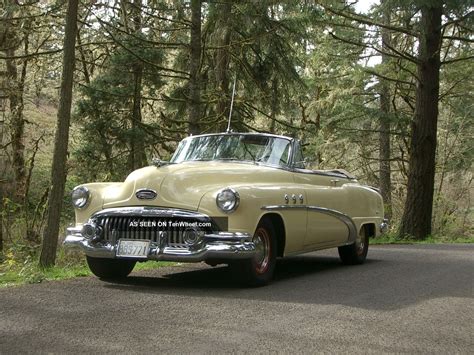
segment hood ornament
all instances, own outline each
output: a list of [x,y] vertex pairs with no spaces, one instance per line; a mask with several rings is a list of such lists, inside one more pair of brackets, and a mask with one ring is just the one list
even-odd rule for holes
[[135,194],[138,199],[145,200],[152,200],[156,198],[157,196],[157,195],[156,191],[149,189],[143,188],[145,189],[140,189],[135,192]]

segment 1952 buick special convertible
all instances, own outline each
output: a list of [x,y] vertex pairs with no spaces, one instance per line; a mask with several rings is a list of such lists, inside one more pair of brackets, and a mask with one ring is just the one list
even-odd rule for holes
[[183,139],[169,162],[156,161],[154,165],[134,171],[122,183],[92,183],[79,186],[73,190],[72,195],[76,218],[76,226],[68,228],[65,244],[80,247],[85,252],[90,270],[102,279],[126,277],[133,269],[137,261],[156,260],[187,262],[205,262],[211,265],[226,264],[248,284],[261,285],[268,283],[273,275],[277,258],[328,248],[337,247],[342,262],[346,264],[361,264],[366,259],[370,237],[375,237],[386,228],[382,198],[376,189],[359,184],[355,178],[343,170],[309,170],[305,168],[300,141],[296,139],[269,134],[245,133],[223,133],[193,136]]

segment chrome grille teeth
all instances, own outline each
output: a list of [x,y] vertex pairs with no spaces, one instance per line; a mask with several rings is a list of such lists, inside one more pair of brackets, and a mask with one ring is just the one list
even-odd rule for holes
[[[172,228],[168,220],[163,217],[151,217],[117,216],[106,216],[104,215],[97,218],[97,223],[103,227],[103,236],[105,240],[113,244],[117,243],[120,238],[133,239],[143,239],[150,240],[155,243],[160,243],[160,232],[165,232],[167,235],[166,245],[175,248],[186,248],[190,247],[184,242],[184,232],[186,228],[182,226]],[[146,226],[148,227],[140,227],[140,225],[144,225],[149,222],[156,222],[156,227]],[[138,222],[138,226],[134,227],[130,226],[131,222]],[[168,223],[166,227],[161,224],[159,223]]]
[[131,229],[127,226],[129,226],[128,218],[123,218],[120,230],[119,238],[126,238],[127,236],[127,232]]
[[113,240],[115,239],[115,235],[114,232],[116,229],[117,228],[115,224],[116,220],[114,217],[111,217],[110,225],[109,227],[110,231],[109,236],[110,240],[115,243],[117,241]]
[[111,218],[110,217],[106,217],[108,218],[102,219],[104,230],[104,239],[109,240],[110,238],[110,232],[111,234],[110,227],[110,222]]
[[[133,229],[133,232],[132,239],[139,239],[139,231],[140,227],[137,227]],[[140,226],[141,221],[139,218],[138,223]]]
[[125,218],[118,220],[118,224],[117,229],[118,229],[117,238],[118,239],[122,238],[122,233],[123,227],[125,224]]
[[183,238],[184,230],[185,230],[184,228],[180,228],[179,239],[179,244],[187,245],[184,242]]
[[104,239],[106,240],[110,240],[110,217],[108,217],[104,219],[102,218],[99,223],[103,226],[104,230]]
[[111,239],[115,244],[116,240],[118,231],[117,232],[118,227],[117,218],[115,217],[113,217],[111,223]]
[[[147,228],[140,228],[140,230],[139,228],[137,232],[138,234],[138,238],[141,239],[146,239],[145,235],[146,229],[149,229]],[[143,222],[146,221],[142,219],[141,221]]]

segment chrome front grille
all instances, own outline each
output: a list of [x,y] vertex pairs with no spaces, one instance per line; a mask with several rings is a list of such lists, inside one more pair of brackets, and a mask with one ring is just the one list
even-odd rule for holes
[[[184,236],[186,230],[190,228],[180,224],[180,222],[194,223],[195,222],[203,222],[202,218],[165,217],[155,216],[113,215],[101,214],[93,218],[95,223],[102,228],[102,236],[104,240],[114,244],[120,239],[144,239],[170,247],[177,248],[188,248],[191,244],[186,242]],[[204,232],[210,232],[210,230],[200,229]]]

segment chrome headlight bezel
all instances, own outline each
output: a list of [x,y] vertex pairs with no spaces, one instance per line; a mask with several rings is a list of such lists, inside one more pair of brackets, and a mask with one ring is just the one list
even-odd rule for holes
[[240,197],[237,191],[232,188],[228,187],[218,192],[216,199],[216,204],[219,209],[225,213],[231,213],[235,211],[238,207],[240,203]]
[[83,186],[77,186],[79,187],[74,188],[71,193],[71,197],[72,203],[75,208],[80,209],[85,208],[88,204],[90,200],[90,190]]

